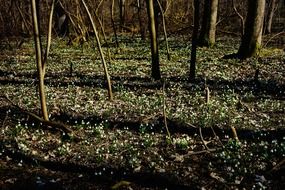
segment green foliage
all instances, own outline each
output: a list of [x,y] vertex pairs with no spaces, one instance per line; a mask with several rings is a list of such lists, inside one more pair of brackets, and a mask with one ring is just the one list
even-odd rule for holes
[[[63,122],[67,123],[80,136],[85,137],[82,141],[76,142],[71,139],[61,139],[59,134],[50,132],[30,123],[25,124],[27,118],[19,113],[15,116],[20,122],[11,123],[3,128],[1,135],[7,138],[16,138],[20,148],[23,152],[46,159],[65,161],[68,157],[70,162],[85,164],[90,163],[101,166],[112,164],[117,168],[124,167],[137,172],[145,170],[174,173],[186,168],[187,172],[178,175],[188,176],[192,171],[192,152],[204,150],[198,134],[173,133],[170,140],[163,132],[165,122],[161,121],[163,104],[162,87],[161,82],[157,82],[150,79],[149,43],[136,39],[132,40],[120,35],[121,46],[120,53],[112,46],[111,51],[113,60],[110,66],[110,74],[113,81],[114,101],[107,101],[104,78],[98,54],[88,49],[84,49],[83,53],[79,47],[71,47],[58,40],[53,41],[46,77],[48,107],[52,118],[62,113],[66,113],[84,118],[75,122],[73,118],[64,118]],[[227,60],[221,59],[224,54],[229,54],[236,51],[237,39],[223,38],[218,39],[216,45],[211,48],[198,48],[197,83],[190,85],[188,81],[189,59],[189,54],[191,47],[188,42],[179,38],[170,38],[170,45],[172,57],[171,61],[166,60],[165,49],[161,50],[161,63],[162,75],[166,82],[165,89],[166,114],[169,127],[175,127],[172,122],[187,124],[192,124],[198,127],[216,127],[228,129],[231,125],[237,129],[273,129],[285,127],[283,91],[281,87],[285,80],[283,60],[285,56],[277,51],[260,57],[246,60]],[[197,157],[207,159],[209,170],[223,175],[227,182],[234,183],[247,174],[266,171],[281,158],[285,156],[285,140],[261,141],[252,138],[250,142],[227,139],[229,134],[219,137],[226,146],[211,154],[194,155],[193,159]],[[27,51],[33,46],[25,46],[25,53],[16,52],[19,56],[6,58],[0,66],[0,71],[7,75],[1,76],[0,80],[10,79],[18,82],[0,85],[0,91],[6,94],[18,105],[34,113],[38,113],[39,105],[37,94],[37,87],[33,77],[36,70],[31,52]],[[260,84],[259,89],[253,80],[257,67],[260,71],[259,78]],[[210,89],[210,101],[206,104],[205,91],[205,85]],[[215,141],[208,137],[204,137],[211,142],[208,147],[216,146]],[[73,63],[73,75],[69,74],[69,63]],[[96,171],[96,175],[102,175],[102,171]],[[124,129],[124,123],[128,124]]]
[[183,150],[187,150],[189,148],[191,139],[189,138],[190,137],[185,135],[177,138],[173,138],[173,140],[172,140],[175,146],[179,149]]

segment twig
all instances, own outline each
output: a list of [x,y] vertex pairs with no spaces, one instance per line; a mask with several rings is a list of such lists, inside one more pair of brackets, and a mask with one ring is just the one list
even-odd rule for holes
[[162,114],[158,113],[154,115],[147,116],[141,119],[139,119],[140,122],[144,124],[147,124],[152,121],[156,119],[158,119],[162,116],[160,115]]
[[217,175],[216,173],[212,172],[210,173],[210,177],[211,177],[216,180],[222,183],[226,183],[225,179]]
[[206,149],[208,150],[194,151],[196,152],[192,151],[194,152],[188,152],[187,155],[188,156],[200,154],[212,152],[216,151],[218,149]]
[[184,123],[190,127],[194,128],[198,128],[198,127],[188,122]]
[[127,187],[131,185],[131,182],[123,180],[117,183],[112,186],[111,185],[111,190],[115,190],[120,189],[124,187]]
[[204,139],[202,133],[202,129],[203,128],[199,127],[199,132],[201,140],[203,144],[207,150],[208,152],[210,149],[207,145],[207,143]]
[[215,139],[217,139],[221,145],[223,148],[224,146],[218,135],[216,133],[213,127],[211,125],[211,129],[214,135]]
[[206,95],[205,100],[206,98],[206,103],[209,104],[210,102],[210,91],[208,87],[205,88]]
[[8,117],[9,111],[8,112],[7,110],[6,115],[3,121],[2,126],[4,129],[6,121]]
[[285,158],[284,158],[270,170],[269,173],[271,173],[280,169],[282,166],[283,165],[285,164]]
[[171,140],[171,135],[169,131],[167,123],[166,111],[166,107],[165,92],[165,81],[163,81],[163,89],[162,87],[163,95],[163,115],[164,123],[167,133],[169,139]]
[[231,131],[232,129],[233,136],[235,140],[239,141],[239,140],[236,130],[234,126],[231,126]]
[[232,1],[232,5],[235,12],[240,19],[241,23],[241,33],[242,37],[244,34],[244,30],[245,26],[244,27],[245,23],[244,18],[238,11],[235,5],[235,1],[233,0]]
[[274,35],[270,38],[269,39],[263,46],[264,49],[270,41],[274,38],[282,34],[285,34],[285,32],[280,32]]
[[[205,81],[205,93],[206,91],[205,96],[205,100],[207,105],[209,105],[210,101],[210,91],[206,83],[206,78]],[[215,132],[212,126],[212,124],[210,127],[214,135],[215,139],[217,139],[222,146],[223,148],[224,146],[220,139]],[[202,131],[200,127],[199,130],[202,141],[207,149],[210,149],[206,146],[206,142],[203,140]],[[209,107],[207,107],[207,114],[209,111]]]

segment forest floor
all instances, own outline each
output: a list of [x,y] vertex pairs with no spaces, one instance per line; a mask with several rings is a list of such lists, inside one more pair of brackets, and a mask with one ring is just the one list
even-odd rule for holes
[[[167,60],[165,43],[161,42],[160,47],[161,71],[163,80],[155,81],[150,78],[150,51],[148,43],[135,38],[120,37],[120,47],[116,48],[114,44],[110,44],[111,62],[108,67],[112,82],[114,101],[109,101],[103,69],[97,50],[91,43],[71,47],[64,41],[58,39],[52,42],[45,80],[50,121],[58,122],[72,130],[72,135],[44,125],[29,113],[39,114],[39,104],[35,58],[32,43],[25,43],[18,49],[13,41],[0,43],[0,189],[223,189],[282,189],[285,185],[285,56],[283,49],[268,47],[261,50],[258,57],[245,60],[223,59],[223,56],[237,51],[239,39],[227,37],[219,37],[214,48],[199,48],[197,55],[197,78],[194,84],[188,81],[189,61],[191,46],[188,37],[170,38],[171,60]],[[210,95],[207,99],[207,88]]]

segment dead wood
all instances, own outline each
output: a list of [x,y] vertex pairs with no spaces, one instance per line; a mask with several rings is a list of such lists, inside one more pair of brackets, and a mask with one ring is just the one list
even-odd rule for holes
[[12,106],[16,108],[21,112],[27,115],[33,119],[33,120],[37,121],[43,125],[49,128],[50,129],[55,129],[63,133],[63,135],[67,135],[73,139],[77,141],[81,140],[80,139],[80,137],[76,136],[70,128],[65,124],[58,122],[45,120],[42,118],[31,112],[27,110],[26,110],[13,102],[7,95],[3,95],[2,97],[4,97]]
[[270,173],[271,173],[275,172],[279,170],[284,166],[285,166],[285,158],[283,159],[272,168],[269,172]]

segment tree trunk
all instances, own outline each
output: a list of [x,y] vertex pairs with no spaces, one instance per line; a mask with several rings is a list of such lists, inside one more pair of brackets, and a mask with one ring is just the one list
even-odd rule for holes
[[145,30],[143,26],[143,24],[141,12],[142,7],[141,0],[137,0],[137,9],[138,9],[137,11],[139,23],[140,31],[141,38],[144,42],[145,38]]
[[90,21],[95,34],[95,38],[97,43],[97,47],[99,51],[103,66],[104,70],[105,77],[107,82],[108,92],[109,100],[113,100],[113,95],[112,91],[111,82],[110,76],[109,76],[106,62],[104,56],[103,52],[99,38],[97,30],[95,24],[93,20],[90,12],[84,0],[81,0],[82,3],[87,13],[88,17]]
[[50,12],[49,17],[48,31],[46,45],[46,50],[43,58],[42,67],[43,76],[45,76],[46,67],[47,63],[47,57],[48,59],[51,44],[52,28],[52,23],[54,8],[55,0],[52,0]]
[[158,2],[160,0],[153,0],[153,4],[154,14],[155,23],[156,31],[157,39],[159,39],[159,30],[160,26],[158,25],[160,25],[162,12],[160,10]]
[[111,16],[111,21],[114,34],[115,37],[116,47],[119,48],[119,44],[117,34],[117,32],[114,19],[114,2],[115,4],[114,0],[112,0],[110,8]]
[[267,20],[266,24],[266,28],[265,32],[266,34],[270,34],[271,32],[273,18],[276,7],[277,3],[276,5],[276,0],[270,0],[270,4],[268,12],[266,22]]
[[103,20],[104,22],[103,16],[101,20],[97,12],[95,10],[95,17],[97,20],[100,26],[101,31],[103,36],[104,41],[107,48],[108,57],[109,61],[110,64],[112,60],[111,55],[110,48],[107,38],[104,28],[104,24]]
[[120,24],[121,30],[122,28],[125,24],[125,0],[119,0],[119,12],[120,16],[119,14],[120,18]]
[[33,22],[34,37],[35,47],[36,56],[37,68],[38,77],[39,81],[39,92],[41,108],[42,113],[43,117],[44,120],[48,120],[48,113],[46,103],[45,89],[44,82],[44,76],[42,68],[42,52],[40,40],[40,33],[39,28],[37,8],[39,6],[36,4],[36,0],[31,0],[31,6]]
[[166,28],[165,15],[167,10],[164,11],[162,6],[160,2],[158,1],[160,0],[156,0],[160,10],[162,19],[163,29],[164,35],[166,46],[167,53],[167,57],[169,61],[171,60],[170,51],[168,42],[168,38]]
[[235,12],[239,18],[240,19],[241,27],[241,31],[240,29],[241,33],[241,37],[242,36],[244,35],[244,30],[245,26],[243,25],[245,25],[244,18],[241,13],[237,10],[237,8],[235,4],[235,0],[232,0],[232,5]]
[[198,45],[203,46],[209,47],[213,46],[215,42],[216,27],[218,8],[218,0],[205,0],[204,3],[204,8],[202,26],[201,31],[198,42]]
[[154,1],[152,0],[147,0],[147,8],[149,23],[149,29],[151,46],[152,62],[152,70],[151,75],[154,79],[158,80],[161,78],[159,62],[159,61],[158,42],[157,37],[156,25],[155,20]]
[[244,59],[256,55],[258,49],[260,48],[262,39],[262,32],[264,15],[265,5],[265,0],[248,0],[248,6],[246,22],[245,28],[245,32],[242,38],[241,44],[238,51],[237,56],[239,58]]
[[199,27],[199,12],[200,4],[199,0],[194,0],[194,27],[192,37],[192,48],[191,52],[190,69],[190,73],[189,78],[190,82],[194,82],[195,80],[195,76],[196,60],[197,42],[198,33]]

